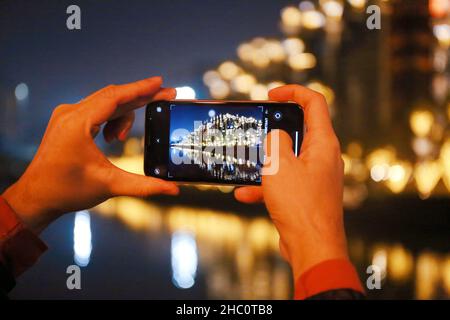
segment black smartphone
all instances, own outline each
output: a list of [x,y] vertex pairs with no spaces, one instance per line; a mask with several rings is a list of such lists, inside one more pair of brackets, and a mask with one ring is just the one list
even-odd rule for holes
[[287,132],[292,137],[294,153],[298,155],[302,143],[304,130],[303,110],[298,104],[289,102],[285,103],[266,101],[232,101],[200,100],[175,100],[171,101],[158,101],[148,104],[146,108],[144,170],[146,175],[179,182],[208,184],[261,185],[261,171],[264,161],[264,136],[273,129],[281,129]]

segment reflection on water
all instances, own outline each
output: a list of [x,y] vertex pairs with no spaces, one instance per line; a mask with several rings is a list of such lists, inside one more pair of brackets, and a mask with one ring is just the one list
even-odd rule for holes
[[[108,200],[93,210],[104,216],[117,218],[134,231],[147,232],[156,234],[167,233],[172,235],[171,249],[173,280],[175,287],[188,288],[194,285],[197,269],[201,269],[205,275],[207,298],[241,299],[239,298],[286,299],[292,297],[292,283],[290,270],[279,254],[278,234],[272,223],[265,217],[248,217],[232,212],[182,206],[167,206],[133,198],[122,197]],[[391,298],[410,297],[419,299],[450,298],[450,254],[428,251],[413,252],[400,243],[373,243],[349,236],[349,252],[352,260],[356,265],[364,285],[368,276],[365,272],[370,263],[378,266],[382,274],[382,289],[378,292],[369,292],[369,296],[381,298]]]
[[[190,147],[170,146],[171,159],[183,159],[183,163],[176,166],[172,165],[170,169],[170,175],[174,177],[180,176],[184,178],[189,177],[211,181],[211,179],[221,181],[249,181],[253,182],[260,181],[260,175],[259,171],[261,167],[260,163],[256,160],[260,148],[243,146],[230,148],[222,147],[214,147],[212,151],[205,150],[193,149]],[[241,153],[242,157],[234,156]],[[251,160],[255,154],[255,161]]]
[[[221,298],[234,299],[241,298],[288,299],[291,294],[290,272],[288,267],[278,255],[278,235],[273,225],[266,218],[247,218],[228,212],[179,206],[165,208],[145,201],[132,198],[117,198],[108,201],[97,207],[95,211],[110,217],[115,216],[121,220],[128,226],[134,230],[157,232],[169,232],[172,236],[172,266],[174,274],[180,271],[194,276],[196,257],[198,251],[198,261],[206,276],[207,294],[209,298]],[[174,278],[176,286],[183,287],[178,281]],[[180,252],[178,246],[184,247],[184,252]],[[177,260],[182,256],[183,260]],[[189,281],[185,283],[188,287]]]
[[75,213],[74,230],[73,232],[74,236],[74,260],[76,264],[83,267],[89,264],[92,247],[91,241],[92,235],[91,236],[90,216],[89,212],[85,210]]
[[171,247],[171,255],[173,278],[173,282],[178,288],[187,289],[194,286],[198,260],[197,255],[197,248],[195,238],[192,233],[183,231],[177,231],[172,234]]

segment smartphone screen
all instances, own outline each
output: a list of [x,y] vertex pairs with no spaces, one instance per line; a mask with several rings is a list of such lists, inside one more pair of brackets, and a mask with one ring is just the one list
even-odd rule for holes
[[148,105],[146,111],[146,125],[144,169],[146,174],[168,180],[184,182],[247,185],[259,185],[261,181],[261,170],[264,163],[264,138],[271,129],[283,129],[292,136],[294,153],[298,154],[303,136],[303,112],[299,105],[294,103],[227,101],[189,101],[175,100],[154,102]]

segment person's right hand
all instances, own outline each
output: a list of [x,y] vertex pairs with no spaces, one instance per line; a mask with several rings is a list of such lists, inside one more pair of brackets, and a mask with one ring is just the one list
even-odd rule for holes
[[[331,259],[348,259],[347,255],[346,240],[343,222],[343,162],[341,156],[339,142],[334,132],[329,115],[327,104],[322,95],[299,85],[288,85],[269,91],[270,100],[281,101],[295,101],[304,107],[306,128],[307,128],[300,154],[297,158],[292,149],[292,141],[286,132],[280,130],[279,153],[279,168],[277,173],[272,175],[262,175],[262,187],[243,187],[235,190],[235,196],[238,200],[247,203],[264,201],[272,219],[280,235],[280,246],[281,252],[291,265],[295,280],[306,270],[323,261]],[[269,134],[267,140],[268,154],[272,154],[270,138],[275,135]]]
[[134,110],[143,106],[153,100],[168,100],[176,98],[176,91],[172,88],[162,88],[162,77],[155,77],[121,85],[110,85],[94,93],[76,104],[64,104],[55,108],[36,155],[25,172],[16,183],[9,187],[2,196],[28,228],[38,233],[54,220],[64,213],[90,208],[112,197],[122,195],[143,197],[158,194],[176,195],[179,189],[175,183],[151,177],[148,177],[127,172],[113,165],[96,145],[94,139],[102,127],[105,140],[109,142],[116,138],[123,141],[132,127],[134,116]]

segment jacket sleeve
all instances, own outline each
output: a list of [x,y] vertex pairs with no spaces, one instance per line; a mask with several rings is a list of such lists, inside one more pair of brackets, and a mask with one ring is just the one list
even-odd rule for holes
[[296,282],[295,287],[295,299],[359,299],[364,297],[364,290],[361,285],[359,278],[355,269],[349,260],[341,259],[334,259],[321,262],[305,272],[300,277]]
[[23,224],[5,200],[0,195],[0,291],[7,292],[11,290],[15,283],[13,279],[21,274],[35,263],[41,254],[47,250],[47,246],[30,230]]

